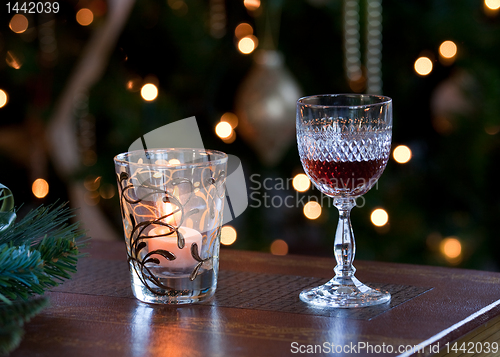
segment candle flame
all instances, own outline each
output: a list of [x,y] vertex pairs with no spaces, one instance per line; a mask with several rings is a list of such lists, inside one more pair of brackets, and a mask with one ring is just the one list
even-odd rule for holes
[[174,211],[171,203],[167,202],[161,202],[158,204],[158,208],[160,215],[160,217],[165,217],[163,221],[167,224],[174,226],[176,226],[175,218],[174,215]]

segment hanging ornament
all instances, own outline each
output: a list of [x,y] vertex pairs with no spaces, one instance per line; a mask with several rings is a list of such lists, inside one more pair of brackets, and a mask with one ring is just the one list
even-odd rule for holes
[[276,50],[260,50],[255,53],[253,66],[241,85],[236,96],[235,109],[240,122],[238,129],[239,134],[254,148],[262,162],[269,166],[273,166],[282,158],[289,146],[295,139],[295,119],[296,101],[301,95],[301,91],[298,85],[283,63],[283,56]]
[[382,5],[381,0],[366,0],[366,28],[365,67],[362,66],[361,55],[359,13],[360,9],[359,0],[344,0],[344,62],[347,79],[352,90],[356,92],[362,92],[366,89],[367,92],[373,94],[382,94],[381,66],[382,40]]

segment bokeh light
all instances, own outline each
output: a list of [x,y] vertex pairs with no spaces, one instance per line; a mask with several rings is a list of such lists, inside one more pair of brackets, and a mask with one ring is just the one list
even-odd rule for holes
[[8,51],[6,55],[6,63],[12,68],[16,69],[20,69],[22,66],[22,62],[18,56],[11,51]]
[[45,179],[39,178],[33,182],[32,187],[32,191],[35,197],[39,198],[43,198],[46,197],[49,191],[49,187],[48,183]]
[[104,199],[110,199],[114,197],[116,192],[116,190],[115,185],[114,185],[107,183],[105,184],[104,184],[99,188],[99,192],[100,196]]
[[387,224],[388,222],[389,217],[387,211],[381,208],[380,208],[373,210],[370,217],[371,221],[375,226],[380,227],[381,227]]
[[93,22],[94,18],[94,14],[93,13],[90,9],[87,8],[83,8],[78,11],[76,15],[76,19],[79,24],[83,26],[87,26],[89,25]]
[[230,136],[226,138],[221,138],[221,139],[225,144],[229,144],[233,143],[236,139],[236,133],[233,129]]
[[90,175],[85,178],[83,183],[85,188],[89,191],[94,191],[98,190],[100,186],[101,176],[95,177],[97,176]]
[[233,129],[232,129],[231,125],[227,122],[219,122],[216,126],[215,131],[218,137],[222,138],[220,139],[225,139],[231,137]]
[[449,41],[445,41],[440,45],[439,50],[439,52],[441,56],[447,59],[450,59],[454,57],[457,53],[457,48],[456,44],[452,41],[447,40]]
[[430,74],[433,68],[433,64],[430,58],[426,57],[420,57],[415,61],[414,66],[415,71],[420,75],[423,76]]
[[6,92],[4,90],[0,89],[0,108],[4,107],[8,102],[8,96]]
[[277,239],[273,241],[271,245],[270,250],[273,255],[280,255],[282,256],[287,254],[288,252],[288,245],[284,240],[280,239]]
[[500,132],[500,125],[489,125],[485,127],[485,132],[489,135],[495,135]]
[[156,99],[158,95],[158,89],[155,84],[150,83],[146,83],[141,89],[141,95],[144,100],[148,101],[152,101]]
[[239,122],[238,118],[235,114],[230,112],[225,112],[221,117],[220,121],[229,123],[233,129],[237,127]]
[[244,5],[246,9],[252,11],[256,10],[260,7],[261,3],[261,1],[259,0],[244,0]]
[[292,181],[292,184],[295,190],[299,192],[304,192],[308,190],[310,188],[311,184],[310,180],[305,174],[301,173],[295,176]]
[[26,31],[28,27],[29,23],[27,17],[21,14],[15,14],[11,19],[9,26],[12,31],[16,33],[22,33]]
[[446,259],[451,263],[458,263],[461,261],[462,245],[460,241],[457,237],[447,237],[441,241],[440,246],[440,250]]
[[221,227],[221,244],[226,245],[230,245],[234,243],[236,241],[237,237],[237,233],[234,227],[228,225]]
[[315,201],[310,201],[304,205],[303,212],[307,219],[314,220],[321,216],[322,210],[322,209],[319,203]]
[[500,0],[485,0],[484,3],[487,8],[491,10],[496,10],[500,9]]
[[257,40],[255,36],[251,35],[249,35],[239,40],[238,45],[238,49],[241,53],[245,54],[249,54],[253,52],[257,46]]
[[140,91],[142,87],[143,79],[139,76],[133,76],[133,77],[128,79],[126,83],[126,89],[131,92],[138,92]]
[[187,14],[189,10],[188,6],[186,2],[182,0],[168,0],[169,5],[177,16],[181,17],[186,15]]
[[395,161],[401,164],[403,164],[409,162],[412,156],[412,154],[411,150],[408,146],[404,145],[398,145],[393,151],[393,157]]
[[89,191],[84,194],[84,202],[89,206],[96,206],[100,201],[100,197],[101,197],[98,191]]
[[246,36],[252,35],[253,33],[253,28],[250,24],[246,23],[240,23],[235,29],[235,37],[238,39],[240,39]]

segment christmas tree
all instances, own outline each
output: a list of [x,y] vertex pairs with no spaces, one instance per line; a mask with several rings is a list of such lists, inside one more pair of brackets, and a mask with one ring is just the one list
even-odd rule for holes
[[77,258],[81,254],[78,248],[82,246],[84,234],[78,227],[78,223],[68,224],[68,220],[74,216],[72,211],[64,205],[41,207],[28,213],[23,219],[15,224],[15,217],[13,196],[8,188],[0,184],[0,353],[4,354],[10,352],[19,344],[23,334],[23,324],[36,314],[48,304],[48,298],[42,296],[46,290],[58,285],[76,271]]
[[[25,16],[29,23],[26,29],[13,26],[14,13],[2,12],[1,65],[0,88],[7,94],[0,131],[0,163],[4,168],[1,179],[27,203],[18,214],[43,202],[58,199],[69,200],[73,207],[81,207],[79,218],[102,239],[121,239],[121,225],[111,157],[126,150],[136,138],[164,124],[195,115],[206,146],[236,155],[242,160],[247,179],[250,208],[231,224],[238,236],[231,247],[267,251],[274,245],[274,254],[304,253],[330,256],[337,216],[336,209],[313,188],[298,192],[291,180],[302,172],[294,137],[294,106],[289,97],[322,93],[377,92],[394,98],[393,146],[404,158],[391,159],[376,188],[366,194],[352,214],[359,251],[357,258],[499,270],[495,220],[500,211],[494,187],[494,171],[500,150],[499,136],[500,116],[498,105],[500,76],[499,63],[500,17],[495,1],[353,1],[306,0],[302,1],[145,0],[140,2],[124,1],[84,0],[60,2],[60,12]],[[228,133],[219,135],[214,130],[219,122],[232,122]],[[304,215],[304,205],[318,199],[322,205],[319,210],[309,205],[310,218]],[[261,127],[272,120],[276,125],[269,136]],[[32,184],[38,179],[37,192],[41,198],[33,197]]]

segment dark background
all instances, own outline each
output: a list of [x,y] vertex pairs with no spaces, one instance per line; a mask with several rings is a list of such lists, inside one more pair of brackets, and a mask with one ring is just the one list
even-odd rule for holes
[[[225,112],[234,112],[237,94],[254,64],[253,54],[245,55],[237,51],[234,29],[241,22],[251,23],[263,49],[266,19],[271,24],[275,47],[283,55],[284,63],[304,95],[351,92],[344,68],[342,0],[262,1],[261,10],[248,11],[240,1],[225,1],[225,34],[219,39],[210,34],[210,9],[217,1],[188,0],[180,1],[141,0],[134,5],[118,38],[108,50],[103,73],[81,99],[74,99],[71,121],[80,150],[77,168],[69,173],[59,170],[53,154],[58,142],[48,137],[47,131],[73,72],[84,55],[88,44],[104,26],[114,6],[103,0],[60,1],[61,11],[52,16],[31,15],[29,29],[22,35],[9,30],[10,15],[5,5],[0,6],[0,88],[9,94],[9,103],[0,110],[0,181],[13,191],[21,215],[37,205],[69,200],[75,206],[69,187],[86,187],[85,202],[112,226],[118,238],[122,236],[117,196],[106,198],[116,186],[112,159],[140,136],[160,126],[195,115],[206,146],[238,156],[242,160],[250,194],[256,191],[251,175],[274,185],[291,179],[302,170],[294,137],[284,137],[278,130],[275,137],[289,145],[279,161],[271,165],[264,164],[240,128],[236,128],[237,139],[229,145],[216,136],[214,128]],[[498,12],[486,12],[482,1],[425,0],[383,1],[383,41],[382,56],[383,94],[392,97],[394,102],[393,147],[403,143],[411,148],[413,156],[409,163],[401,165],[391,159],[376,188],[366,194],[364,206],[353,210],[352,220],[358,246],[357,259],[365,259],[437,265],[455,265],[476,269],[499,270],[500,252],[497,223],[500,216],[500,198],[497,190],[500,143],[498,131],[500,127],[500,16]],[[289,253],[331,255],[337,217],[336,209],[329,204],[317,220],[309,220],[302,214],[302,207],[249,208],[231,224],[238,231],[238,238],[231,248],[268,251],[273,240],[282,239],[287,243]],[[460,258],[447,260],[439,248],[443,238],[454,236],[462,243]],[[438,49],[443,40],[453,40],[458,46],[458,55],[448,64],[440,60]],[[427,77],[416,74],[412,65],[421,54],[427,54],[434,62],[433,70]],[[299,195],[290,185],[259,193],[285,197],[320,196],[316,189]],[[139,93],[140,85],[151,80],[159,86],[159,96],[154,102],[144,102]],[[37,199],[31,191],[31,184],[38,176],[46,179],[51,190],[45,198]],[[370,221],[370,212],[381,206],[389,213],[389,224],[377,229]],[[91,25],[81,27],[74,18],[80,8],[90,8],[96,15]],[[42,29],[49,22],[56,50],[47,50]],[[360,1],[361,47],[364,47],[365,1]],[[17,70],[8,64],[9,52],[23,65]],[[95,222],[83,220],[84,226],[91,227]]]

